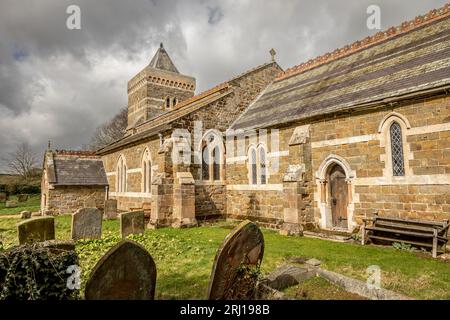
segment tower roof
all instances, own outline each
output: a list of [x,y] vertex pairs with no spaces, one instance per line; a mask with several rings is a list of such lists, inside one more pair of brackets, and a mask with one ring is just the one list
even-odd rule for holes
[[179,73],[179,72],[173,63],[168,54],[164,48],[162,43],[161,42],[160,46],[156,52],[149,65],[149,67],[172,72]]

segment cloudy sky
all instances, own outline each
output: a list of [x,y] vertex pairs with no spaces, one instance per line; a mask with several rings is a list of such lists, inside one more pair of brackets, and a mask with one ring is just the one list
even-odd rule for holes
[[[273,47],[277,52],[276,59],[284,69],[372,34],[376,31],[367,29],[367,6],[375,4],[381,8],[381,28],[386,28],[444,5],[445,0],[252,0],[223,0],[219,1],[199,0],[127,0],[0,0],[0,158],[13,149],[16,144],[26,142],[41,155],[50,139],[55,148],[77,149],[86,144],[97,126],[113,117],[127,103],[126,82],[149,62],[161,41],[181,72],[196,77],[199,92],[270,59],[268,51]],[[81,30],[70,30],[66,28],[67,7],[74,4],[81,8]]]

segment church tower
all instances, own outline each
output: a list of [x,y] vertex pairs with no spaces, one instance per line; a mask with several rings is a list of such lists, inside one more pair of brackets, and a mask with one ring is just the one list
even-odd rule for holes
[[150,119],[174,109],[178,103],[191,97],[194,95],[196,84],[195,78],[185,75],[179,73],[165,49],[162,43],[152,59],[149,65],[141,71],[128,82],[128,130],[143,122]]

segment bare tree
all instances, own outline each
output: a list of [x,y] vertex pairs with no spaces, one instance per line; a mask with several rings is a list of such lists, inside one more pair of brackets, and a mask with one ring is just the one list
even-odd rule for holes
[[120,138],[124,135],[125,130],[127,126],[128,118],[128,113],[127,108],[123,108],[115,117],[106,123],[98,127],[93,135],[89,144],[89,148],[92,150],[97,150],[107,145]]
[[34,153],[26,142],[17,145],[14,151],[9,153],[5,158],[2,158],[2,160],[12,173],[16,174],[26,180],[33,176],[36,171],[37,165],[37,158],[35,153]]

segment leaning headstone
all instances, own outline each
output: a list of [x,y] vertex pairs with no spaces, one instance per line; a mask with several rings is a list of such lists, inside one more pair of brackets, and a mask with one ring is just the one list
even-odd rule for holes
[[123,240],[108,251],[99,261],[94,268],[86,284],[85,291],[85,298],[88,300],[154,300],[156,277],[156,266],[150,254],[140,245],[135,242],[128,240]]
[[27,219],[31,218],[31,212],[29,211],[22,211],[21,214],[21,219]]
[[246,300],[254,298],[256,289],[260,265],[262,261],[264,250],[264,238],[258,226],[250,221],[246,220],[233,229],[231,233],[227,236],[218,250],[214,262],[208,289],[208,298],[211,300]]
[[144,233],[145,228],[144,219],[144,211],[133,211],[131,212],[122,213],[118,216],[120,216],[120,226],[121,234],[122,238],[126,237],[127,235],[134,234]]
[[102,213],[99,209],[95,208],[82,208],[72,214],[71,236],[73,240],[86,239],[100,239],[102,231]]
[[107,199],[109,200],[105,200],[104,209],[104,215],[105,219],[116,219],[117,217],[117,200],[113,199]]
[[17,201],[13,200],[10,200],[6,201],[5,207],[8,208],[16,208],[18,205]]
[[28,195],[26,194],[20,194],[18,197],[18,202],[26,202],[28,199]]
[[7,200],[7,196],[6,193],[2,192],[0,192],[0,202],[5,202]]
[[21,244],[46,241],[47,240],[55,240],[55,236],[54,217],[38,217],[40,218],[35,218],[22,222],[17,225],[19,241],[20,245]]

